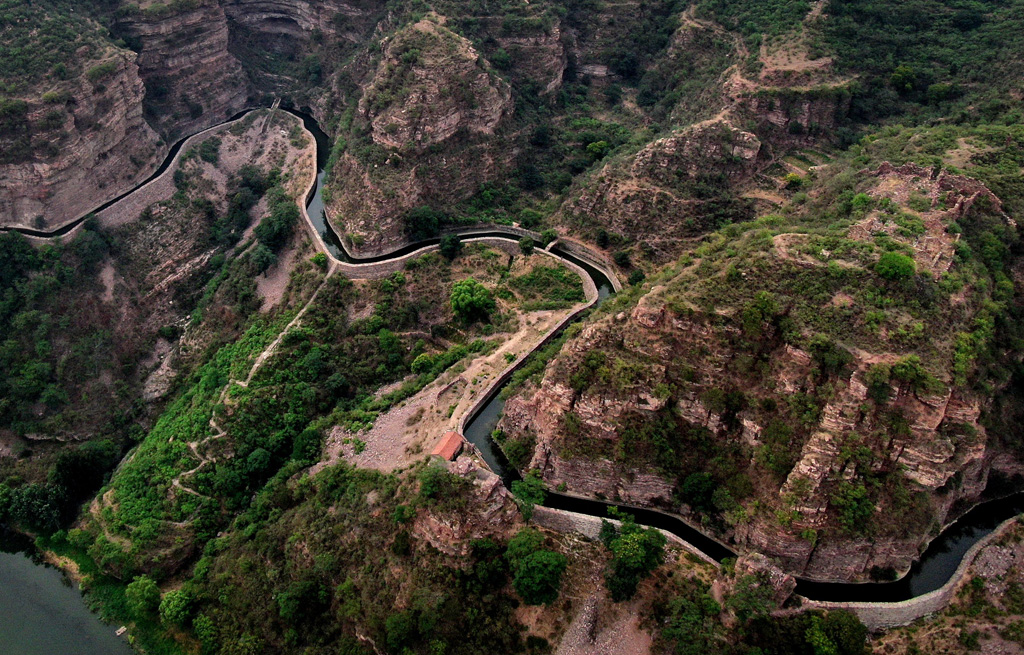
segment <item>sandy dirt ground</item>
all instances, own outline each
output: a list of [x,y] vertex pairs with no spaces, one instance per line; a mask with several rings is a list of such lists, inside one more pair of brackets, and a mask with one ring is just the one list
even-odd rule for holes
[[[387,471],[403,468],[431,452],[446,431],[457,429],[459,421],[481,392],[510,365],[504,354],[518,355],[531,349],[568,314],[576,309],[579,305],[567,310],[527,312],[520,317],[520,330],[511,336],[497,335],[500,346],[489,354],[472,360],[463,371],[458,364],[415,395],[378,418],[370,431],[351,433],[339,426],[333,429],[325,446],[325,458],[312,470],[313,474],[343,458],[357,466]],[[366,444],[362,452],[356,453],[355,439]]]
[[552,606],[534,606],[522,605],[515,610],[517,620],[527,628],[527,634],[541,637],[555,645],[554,655],[648,655],[653,641],[651,635],[639,625],[638,617],[644,614],[642,608],[648,601],[644,592],[631,601],[618,603],[612,602],[605,589],[604,574],[606,565],[605,550],[600,544],[585,539],[579,533],[552,534],[562,550],[576,554],[566,574],[559,602]]
[[[648,655],[652,645],[652,637],[639,626],[638,614],[628,608],[613,606],[609,599],[590,597],[568,627],[556,651],[556,655]],[[610,616],[600,616],[602,605]],[[601,589],[602,581],[597,579],[595,588]]]
[[291,272],[301,253],[305,250],[303,246],[307,236],[304,230],[296,229],[296,233],[293,237],[292,241],[278,256],[277,262],[262,275],[257,276],[256,281],[257,292],[263,300],[261,311],[266,312],[276,306],[281,300],[288,285]]

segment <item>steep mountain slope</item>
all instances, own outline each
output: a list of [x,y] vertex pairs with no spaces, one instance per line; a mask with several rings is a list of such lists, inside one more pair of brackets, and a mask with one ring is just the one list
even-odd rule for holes
[[[153,652],[563,652],[810,652],[863,653],[864,628],[841,613],[772,612],[787,601],[794,573],[842,581],[901,574],[936,531],[990,489],[1019,486],[1022,462],[1019,220],[1024,210],[1022,0],[784,2],[623,0],[553,2],[213,0],[79,3],[67,0],[10,1],[0,16],[0,225],[52,229],[117,195],[153,171],[176,139],[277,99],[315,115],[332,142],[323,197],[328,221],[354,252],[380,254],[459,225],[516,224],[597,250],[628,286],[524,370],[537,373],[510,391],[498,440],[526,475],[516,499],[468,457],[447,468],[426,464],[424,425],[458,424],[453,413],[488,384],[477,359],[516,361],[506,338],[554,321],[580,298],[574,274],[546,267],[530,241],[501,248],[452,242],[384,280],[350,282],[296,225],[313,168],[312,142],[294,117],[260,113],[192,145],[151,196],[117,206],[61,244],[0,235],[2,363],[0,518],[79,562],[85,586]],[[662,508],[689,518],[749,555],[719,570],[661,545],[655,533],[585,524],[586,539],[565,533],[557,515],[532,549],[549,553],[521,576],[511,547],[546,487]],[[435,408],[403,414],[401,458],[379,463],[390,409],[435,388]],[[457,312],[455,284],[477,311]]]
[[1013,279],[1019,274],[1017,226],[1000,200],[980,179],[911,163],[938,155],[944,163],[970,149],[965,170],[998,185],[1003,175],[978,154],[984,149],[993,160],[1015,161],[1020,128],[959,130],[950,150],[936,144],[927,131],[895,132],[866,145],[857,157],[820,165],[779,213],[728,226],[703,241],[566,343],[537,386],[529,386],[508,402],[503,426],[510,439],[537,444],[531,463],[553,487],[717,517],[718,529],[741,545],[778,558],[786,568],[817,578],[846,579],[906,568],[959,501],[977,499],[998,456],[1019,457],[1015,438],[985,431],[995,419],[992,393],[1006,384],[1019,359]]

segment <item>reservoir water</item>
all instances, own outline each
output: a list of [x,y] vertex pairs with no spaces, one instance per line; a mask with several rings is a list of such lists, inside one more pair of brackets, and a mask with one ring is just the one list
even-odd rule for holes
[[59,570],[35,561],[27,553],[1,551],[0,556],[0,653],[15,655],[130,655],[133,651],[126,640],[115,635],[116,626],[106,624],[88,609],[80,592]]

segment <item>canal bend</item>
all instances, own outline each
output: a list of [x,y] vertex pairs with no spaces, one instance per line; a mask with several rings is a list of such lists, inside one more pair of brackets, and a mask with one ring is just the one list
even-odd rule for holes
[[[976,506],[940,533],[906,575],[897,581],[861,583],[821,582],[797,577],[796,593],[812,600],[836,602],[891,602],[911,599],[941,588],[951,578],[969,549],[1004,522],[1024,512],[1024,492],[989,501]],[[631,513],[640,524],[667,530],[718,562],[738,556],[736,551],[676,515],[653,509],[553,492],[548,492],[544,506],[604,518],[613,506]],[[315,138],[317,149],[317,177],[306,200],[307,213],[321,244],[334,259],[347,264],[364,264],[390,261],[439,243],[440,237],[411,243],[387,253],[364,257],[351,255],[326,219],[321,195],[330,140],[309,113],[292,109],[284,109],[302,120],[305,127]],[[490,390],[487,398],[464,419],[465,436],[477,449],[488,466],[508,485],[520,476],[509,464],[490,436],[500,419],[504,403],[501,397],[503,383]],[[167,171],[182,146],[191,136],[175,142],[159,168],[142,183],[102,205],[90,213],[51,231],[14,227],[0,228],[38,238],[52,238],[69,234],[90,216],[111,206]],[[607,272],[556,245],[550,250],[553,254],[577,266],[590,276],[598,290],[598,297],[591,306],[597,306],[615,291]],[[518,241],[525,231],[497,225],[452,231],[457,236],[471,238],[489,237]],[[198,134],[204,133],[245,116],[248,110]],[[522,358],[504,373],[504,377],[527,362],[529,358]],[[534,353],[557,335],[552,334],[534,348]]]

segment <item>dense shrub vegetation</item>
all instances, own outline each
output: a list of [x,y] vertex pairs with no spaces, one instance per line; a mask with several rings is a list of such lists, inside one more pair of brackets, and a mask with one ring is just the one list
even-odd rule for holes
[[91,11],[91,6],[72,0],[45,0],[41,2],[24,2],[20,0],[5,0],[0,6],[0,95],[22,91],[28,85],[49,76],[53,79],[61,80],[76,75],[81,66],[108,46],[104,43],[99,26],[86,17]]

